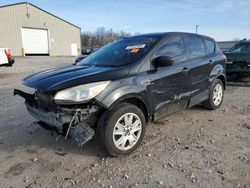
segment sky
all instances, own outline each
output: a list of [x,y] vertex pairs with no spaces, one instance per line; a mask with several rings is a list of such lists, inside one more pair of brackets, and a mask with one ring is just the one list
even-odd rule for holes
[[[219,41],[241,39],[246,38],[250,38],[250,0],[164,0],[30,0],[29,2],[78,26],[81,27],[82,32],[89,31],[95,31],[96,28],[101,27],[108,29],[112,28],[115,31],[121,31],[130,32],[131,34],[140,33],[163,32],[174,31],[191,32],[195,32],[196,25],[198,25],[198,33],[210,36]],[[21,2],[14,0],[0,0],[0,6],[2,5]]]

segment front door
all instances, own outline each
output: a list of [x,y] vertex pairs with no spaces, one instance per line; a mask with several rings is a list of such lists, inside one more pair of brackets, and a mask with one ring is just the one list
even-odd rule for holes
[[161,56],[169,56],[173,60],[174,64],[170,66],[166,67],[159,67],[152,75],[151,85],[152,93],[154,97],[153,99],[154,103],[155,119],[161,118],[178,111],[187,107],[188,102],[190,98],[191,92],[190,94],[191,84],[189,74],[190,63],[187,59],[187,50],[185,46],[184,41],[182,36],[172,36],[166,38],[166,39],[153,56],[153,58]]

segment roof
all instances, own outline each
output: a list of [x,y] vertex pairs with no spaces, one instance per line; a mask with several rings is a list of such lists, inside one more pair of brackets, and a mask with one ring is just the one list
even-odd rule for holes
[[32,6],[50,15],[58,19],[62,20],[62,21],[67,23],[79,29],[81,29],[81,28],[63,19],[45,10],[31,3],[27,2],[22,2],[18,3],[11,4],[0,6],[0,8],[3,8],[13,6],[24,4],[27,4]]
[[[155,37],[160,36],[165,37],[165,36],[173,34],[189,35],[194,36],[198,36],[212,40],[214,40],[214,39],[208,36],[203,35],[194,33],[182,32],[158,32],[154,33],[150,33],[135,35],[138,36],[147,36],[152,37],[157,36]],[[131,37],[133,37],[132,35]]]

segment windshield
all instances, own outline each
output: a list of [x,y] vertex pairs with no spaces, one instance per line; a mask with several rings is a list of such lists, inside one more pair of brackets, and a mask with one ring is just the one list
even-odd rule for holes
[[86,58],[80,61],[77,65],[99,66],[103,66],[118,67],[127,65],[135,63],[148,53],[151,48],[153,47],[157,40],[157,37],[145,36],[137,36],[133,37],[123,38],[113,42],[101,48]]
[[237,44],[228,51],[232,52],[246,52],[250,53],[250,43],[248,44],[244,43],[246,44]]

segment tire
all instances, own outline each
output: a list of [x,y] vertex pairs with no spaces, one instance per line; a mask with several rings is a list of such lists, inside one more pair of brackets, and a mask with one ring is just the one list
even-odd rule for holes
[[[211,87],[209,95],[209,99],[205,102],[204,103],[204,107],[208,108],[206,109],[214,110],[220,107],[223,101],[224,95],[224,86],[221,80],[220,79],[216,79],[213,83]],[[217,94],[217,98],[216,96]]]
[[137,106],[127,103],[119,103],[114,109],[106,111],[101,117],[98,123],[97,130],[98,139],[106,152],[111,156],[127,155],[131,153],[138,148],[142,141],[145,133],[146,125],[146,120],[144,115],[142,111]]

